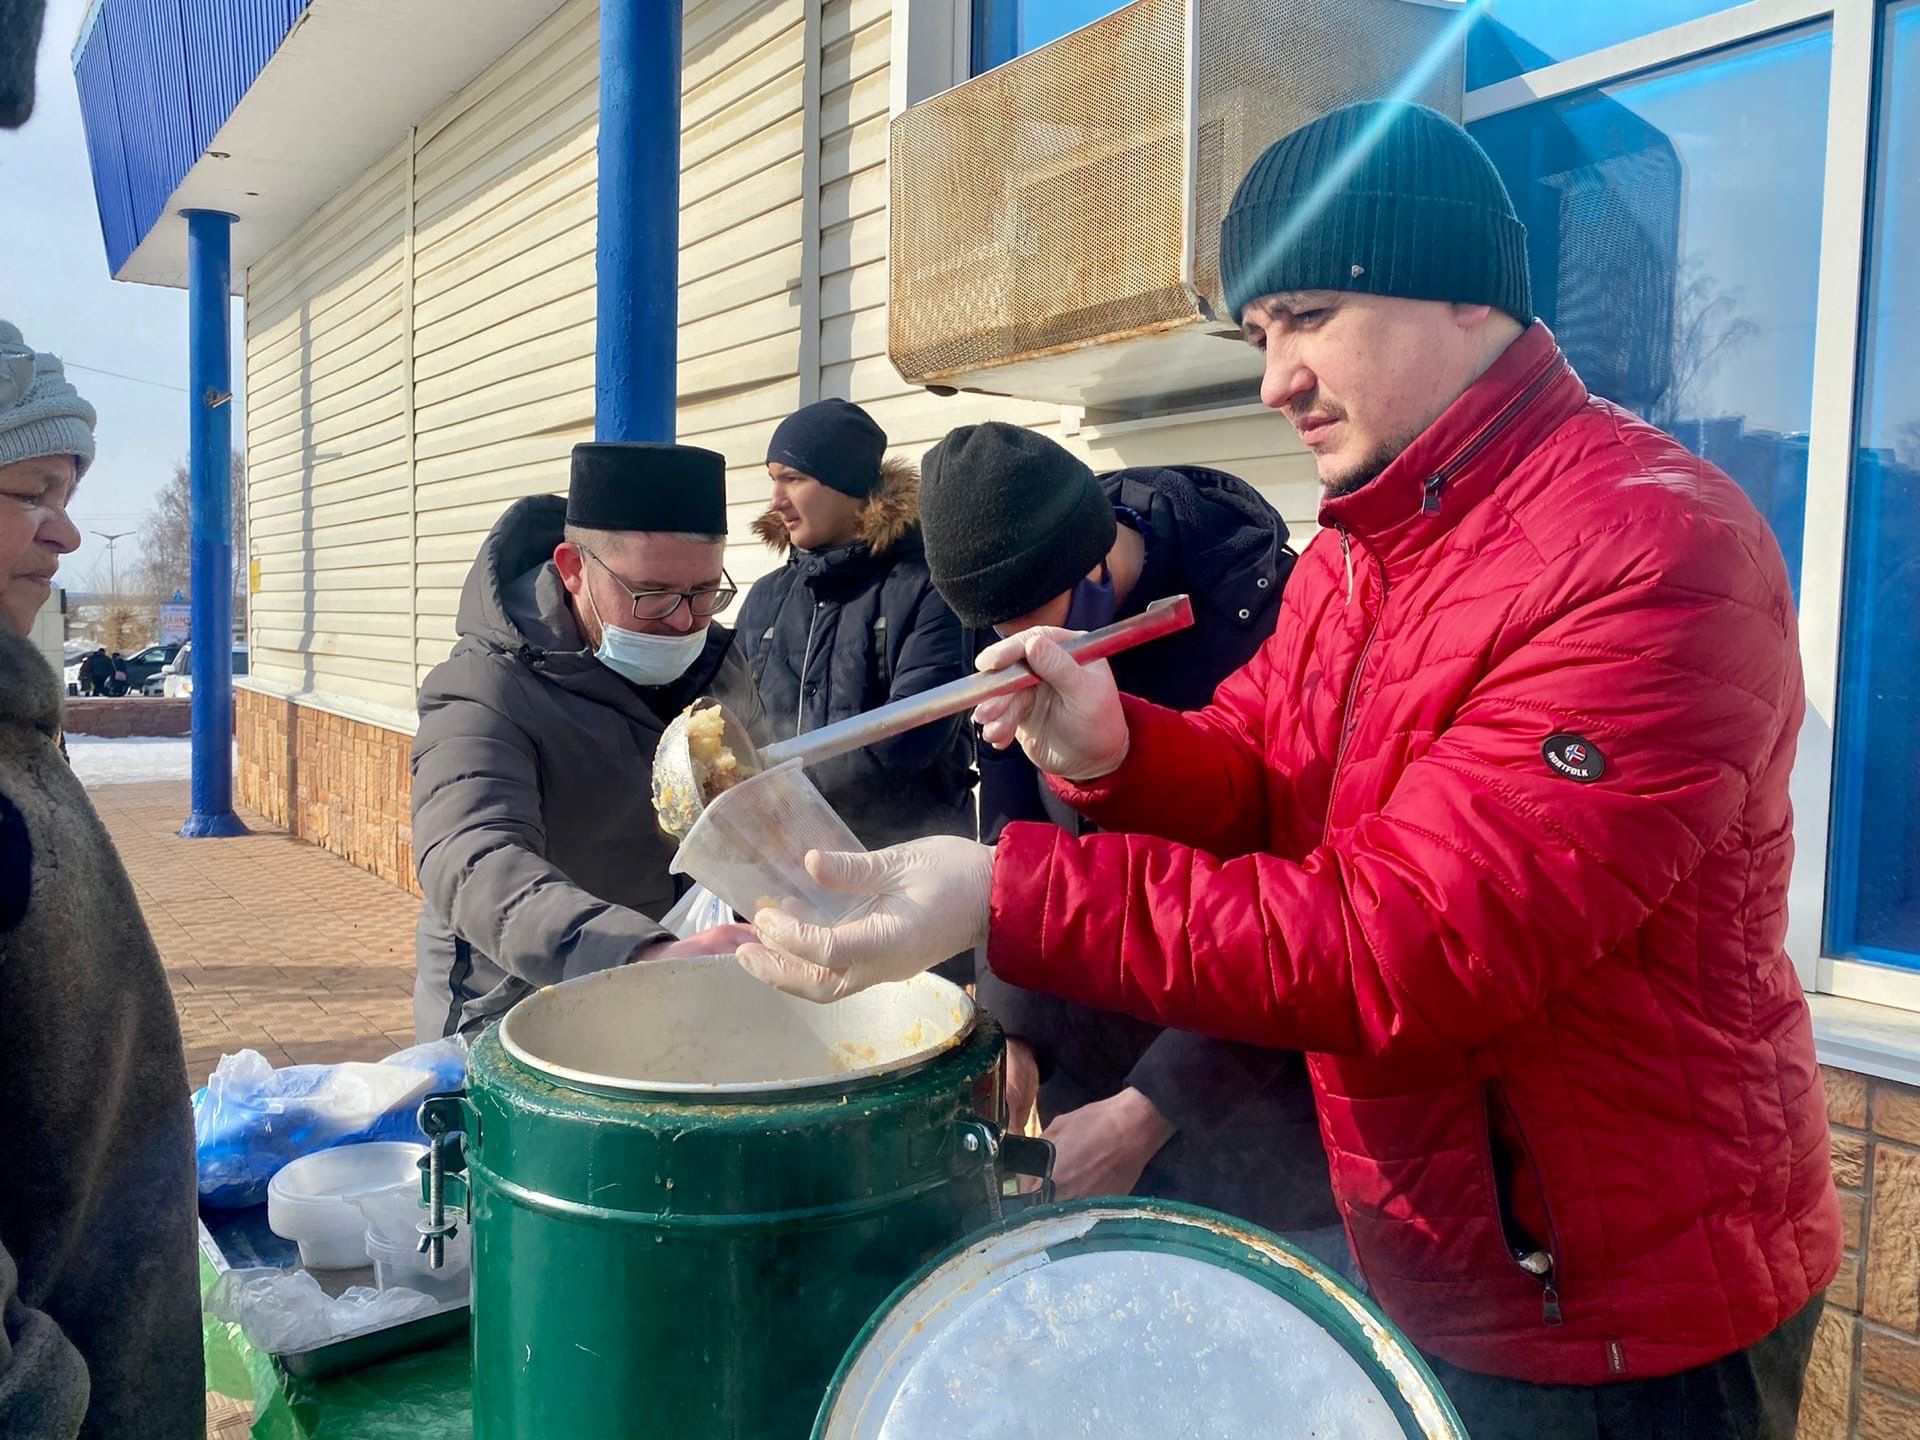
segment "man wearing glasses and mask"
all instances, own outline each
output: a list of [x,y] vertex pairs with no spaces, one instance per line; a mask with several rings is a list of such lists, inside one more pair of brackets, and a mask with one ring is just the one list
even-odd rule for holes
[[424,897],[417,934],[416,1030],[421,1039],[481,1030],[538,987],[639,960],[728,952],[752,934],[746,926],[724,926],[678,942],[656,922],[676,899],[672,841],[659,830],[650,795],[650,766],[665,724],[697,697],[714,695],[757,731],[760,703],[729,629],[712,621],[737,593],[724,568],[724,460],[708,450],[671,444],[599,443],[574,447],[569,497],[537,495],[515,502],[492,528],[467,578],[458,610],[456,646],[422,686],[412,764],[413,843]]

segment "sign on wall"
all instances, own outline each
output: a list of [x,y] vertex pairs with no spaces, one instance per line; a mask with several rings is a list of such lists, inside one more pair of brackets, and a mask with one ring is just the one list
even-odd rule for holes
[[168,601],[162,602],[159,607],[159,638],[162,643],[184,642],[189,638],[190,624],[190,608],[181,591],[176,589]]

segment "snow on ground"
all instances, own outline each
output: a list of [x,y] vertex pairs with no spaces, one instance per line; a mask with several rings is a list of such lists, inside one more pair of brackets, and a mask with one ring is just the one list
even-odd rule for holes
[[187,738],[138,737],[111,739],[69,733],[65,738],[72,767],[84,786],[91,788],[106,785],[190,778],[191,741]]

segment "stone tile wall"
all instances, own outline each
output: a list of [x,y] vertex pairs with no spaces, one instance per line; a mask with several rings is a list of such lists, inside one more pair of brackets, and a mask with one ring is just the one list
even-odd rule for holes
[[235,782],[236,799],[294,833],[417,895],[410,821],[410,737],[407,733],[251,690],[236,690],[235,726],[238,749]]
[[1841,1197],[1847,1249],[1840,1275],[1829,1290],[1809,1373],[1799,1432],[1801,1440],[1920,1440],[1920,1089],[1828,1068],[1824,1073],[1834,1140],[1833,1167]]

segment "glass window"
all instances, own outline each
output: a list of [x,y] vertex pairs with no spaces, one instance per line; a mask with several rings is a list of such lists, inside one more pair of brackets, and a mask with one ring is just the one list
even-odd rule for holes
[[1675,70],[1495,115],[1471,127],[1499,166],[1527,229],[1535,306],[1591,389],[1659,425],[1742,484],[1775,529],[1797,591],[1803,526],[1831,36],[1824,26],[1785,39],[1726,52]]
[[1121,8],[1127,0],[973,0],[973,27],[970,73],[978,74],[1038,48]]
[[1477,88],[1551,64],[1584,55],[1732,7],[1737,0],[1567,0],[1491,0],[1469,37],[1467,60],[1467,89]]
[[1870,244],[1859,382],[1858,446],[1852,471],[1837,733],[1827,938],[1831,954],[1920,969],[1920,618],[1920,381],[1920,271],[1913,259],[1920,242],[1920,2],[1888,7],[1884,20]]

